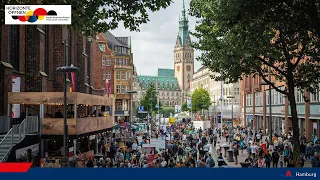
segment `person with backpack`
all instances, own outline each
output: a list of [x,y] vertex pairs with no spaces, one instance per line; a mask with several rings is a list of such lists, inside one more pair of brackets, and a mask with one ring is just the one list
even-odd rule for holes
[[265,160],[266,168],[270,168],[271,160],[272,160],[272,156],[270,152],[268,151],[270,150],[267,150],[265,156],[264,155]]
[[272,156],[273,168],[277,168],[278,166],[279,158],[280,158],[279,154],[275,148],[272,154]]
[[215,166],[215,162],[214,162],[213,158],[212,158],[210,153],[207,153],[208,157],[206,159],[206,164],[207,168],[213,168]]

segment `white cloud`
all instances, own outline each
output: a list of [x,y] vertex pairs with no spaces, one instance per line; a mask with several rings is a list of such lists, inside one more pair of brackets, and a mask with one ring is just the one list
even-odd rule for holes
[[[137,69],[138,74],[145,75],[156,75],[157,68],[173,68],[173,55],[174,47],[178,32],[179,20],[179,15],[181,15],[182,5],[182,0],[174,0],[171,6],[166,9],[163,9],[157,12],[150,13],[149,22],[140,26],[140,32],[130,32],[130,30],[125,29],[122,24],[119,24],[119,28],[111,32],[116,36],[131,36],[132,48],[133,53],[134,57],[134,63]],[[189,30],[194,32],[194,26],[196,21],[195,18],[188,16],[189,22]],[[201,65],[200,62],[195,61],[195,70],[199,69]],[[186,9],[190,8],[189,7],[190,0],[185,0]],[[200,54],[197,50],[195,53],[195,57]]]

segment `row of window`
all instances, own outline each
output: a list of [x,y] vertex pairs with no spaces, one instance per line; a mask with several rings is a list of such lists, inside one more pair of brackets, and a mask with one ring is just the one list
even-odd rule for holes
[[116,53],[129,54],[129,49],[124,47],[117,46],[113,48],[115,49],[114,50]]
[[223,102],[223,103],[224,106],[233,105],[231,104],[236,105],[240,105],[240,102],[236,99],[224,99]]
[[[170,96],[170,93],[168,92],[164,93],[166,92],[163,92],[159,94],[162,96],[166,96],[164,95]],[[178,98],[180,95],[180,93],[176,92],[177,93],[171,92],[171,96],[175,96],[175,94]],[[147,92],[141,92],[141,94],[143,97],[146,93]],[[139,91],[138,94],[139,96]]]
[[115,64],[118,65],[129,65],[129,61],[130,63],[129,59],[125,58],[115,58]]
[[119,80],[129,80],[131,77],[131,72],[120,71],[116,71],[116,79]]
[[103,57],[102,58],[102,66],[111,66],[111,62],[110,57],[106,56],[105,56]]
[[192,53],[186,52],[183,53],[177,53],[176,52],[175,57],[178,58],[182,57],[182,54],[183,54],[183,58],[192,58]]
[[[283,105],[285,102],[285,98],[283,94],[279,92],[274,89],[272,89],[271,92],[271,105]],[[296,103],[303,103],[305,102],[304,97],[304,93],[296,88],[295,89],[295,95]],[[255,100],[256,106],[263,106],[263,96],[262,92],[256,92],[255,95]],[[320,100],[320,92],[318,91],[319,92],[312,94],[311,92],[310,97],[310,101],[313,102],[319,102]],[[253,99],[252,94],[248,94],[246,97],[246,105],[249,106],[253,106]],[[267,89],[266,94],[266,105],[270,105],[270,99],[269,92]],[[286,89],[282,86],[280,88],[282,90]]]
[[130,86],[124,85],[116,85],[116,93],[119,94],[126,94],[126,92],[130,91]]
[[230,95],[239,95],[240,93],[240,88],[233,88],[233,94],[232,93],[232,88],[223,88],[223,95],[228,95],[226,96]]
[[[116,79],[119,80],[129,80],[131,77],[131,72],[117,71],[116,74]],[[106,80],[106,79],[110,80],[111,78],[111,72],[106,72],[106,74],[103,74],[103,79]]]
[[[130,65],[130,60],[127,58],[115,58],[115,65]],[[106,56],[105,56],[103,57],[102,58],[102,66],[111,66],[111,62],[110,57]]]
[[160,102],[163,106],[167,106],[180,105],[179,101],[160,101]]

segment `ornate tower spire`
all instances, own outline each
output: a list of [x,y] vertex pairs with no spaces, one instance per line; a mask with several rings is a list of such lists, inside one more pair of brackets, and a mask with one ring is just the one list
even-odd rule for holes
[[178,37],[180,38],[181,46],[185,46],[186,44],[187,39],[189,38],[188,21],[186,14],[185,5],[185,4],[184,0],[182,0],[183,2],[182,12],[182,16],[183,17],[179,18],[179,32]]
[[182,15],[182,20],[186,20],[186,18],[185,11],[186,13],[185,8],[185,1],[183,0],[183,4]]

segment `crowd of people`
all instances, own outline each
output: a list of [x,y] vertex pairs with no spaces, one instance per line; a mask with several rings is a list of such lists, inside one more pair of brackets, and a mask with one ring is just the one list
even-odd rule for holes
[[[105,168],[111,168],[115,167],[122,168],[192,168],[196,167],[201,168],[227,167],[226,159],[223,156],[223,147],[228,146],[233,151],[233,155],[235,160],[235,164],[238,164],[238,157],[246,155],[245,163],[250,167],[254,168],[287,167],[294,167],[292,150],[293,148],[291,135],[274,134],[271,141],[264,135],[262,131],[255,131],[248,128],[225,126],[222,129],[215,126],[207,129],[194,129],[192,122],[169,126],[169,132],[165,132],[164,128],[155,128],[154,133],[157,138],[169,138],[164,149],[154,150],[153,156],[149,156],[143,149],[143,144],[150,144],[150,138],[147,134],[143,136],[140,143],[135,133],[133,135],[132,141],[128,142],[123,146],[119,147],[116,142],[109,139],[105,141],[108,146],[104,145],[100,148],[101,157],[97,159],[92,157],[86,163],[86,167]],[[301,167],[304,167],[305,160],[311,160],[312,167],[320,167],[320,161],[319,157],[320,147],[320,140],[312,142],[307,142],[305,137],[302,135],[300,148],[301,154]]]

